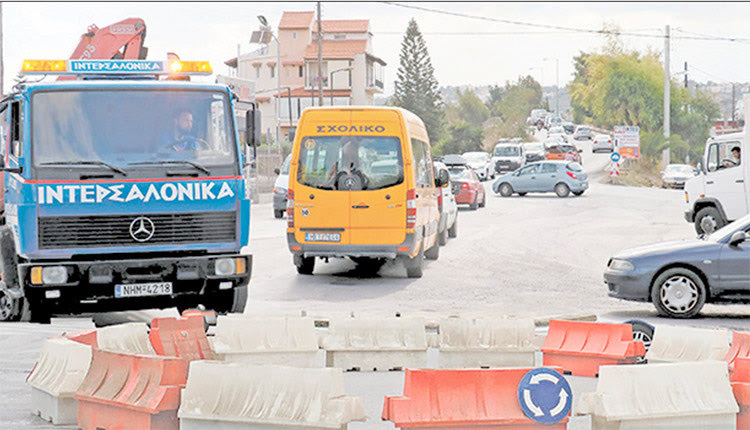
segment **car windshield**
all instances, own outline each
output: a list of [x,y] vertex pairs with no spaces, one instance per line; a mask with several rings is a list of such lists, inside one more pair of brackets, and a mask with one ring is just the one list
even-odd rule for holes
[[291,155],[288,155],[285,159],[280,170],[280,174],[283,175],[288,175],[289,173],[291,159]]
[[543,148],[541,144],[536,142],[534,143],[527,143],[523,145],[524,149],[528,152],[538,152],[543,151]]
[[501,146],[494,149],[494,156],[505,157],[519,156],[519,148],[516,146]]
[[580,127],[575,131],[578,133],[585,133],[590,132],[590,129],[587,127]]
[[604,135],[600,134],[595,137],[595,140],[607,140],[611,139],[610,136],[606,135]]
[[705,237],[705,239],[709,241],[718,242],[725,238],[727,238],[732,235],[736,231],[742,230],[747,231],[750,226],[750,214],[749,214],[727,225]]
[[67,90],[38,92],[33,95],[31,105],[32,146],[34,166],[38,169],[56,165],[69,167],[66,163],[90,167],[104,163],[126,171],[138,165],[158,164],[195,163],[203,167],[236,165],[237,155],[228,96],[218,91],[132,90],[125,91],[103,90],[89,90],[83,91]]
[[582,167],[579,163],[573,162],[567,164],[567,169],[574,172],[583,172],[583,168]]
[[470,179],[470,177],[468,169],[461,167],[449,167],[449,171],[451,179],[454,180],[461,180]]
[[402,183],[404,179],[400,140],[396,137],[364,136],[310,136],[302,139],[297,170],[297,179],[299,183],[316,188],[334,190],[343,188],[338,185],[344,176],[356,177],[363,190],[381,189]]
[[691,166],[683,165],[670,165],[665,169],[665,173],[670,174],[682,174],[693,175],[693,169]]

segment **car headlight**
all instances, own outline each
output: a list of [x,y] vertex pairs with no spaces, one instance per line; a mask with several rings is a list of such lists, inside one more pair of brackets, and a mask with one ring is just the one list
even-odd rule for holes
[[609,265],[609,269],[616,271],[627,271],[634,270],[634,265],[630,261],[622,259],[612,259]]

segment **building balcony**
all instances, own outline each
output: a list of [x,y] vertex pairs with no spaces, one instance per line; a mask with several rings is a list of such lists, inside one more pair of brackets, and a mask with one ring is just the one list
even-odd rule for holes
[[369,82],[366,86],[365,90],[369,93],[373,94],[378,93],[383,93],[384,89],[384,85],[382,81],[376,79],[371,82]]

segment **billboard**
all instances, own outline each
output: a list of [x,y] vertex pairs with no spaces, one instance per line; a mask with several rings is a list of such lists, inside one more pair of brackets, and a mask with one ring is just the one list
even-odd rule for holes
[[640,131],[638,126],[614,126],[614,135],[615,151],[620,153],[622,157],[627,158],[636,159],[640,158]]

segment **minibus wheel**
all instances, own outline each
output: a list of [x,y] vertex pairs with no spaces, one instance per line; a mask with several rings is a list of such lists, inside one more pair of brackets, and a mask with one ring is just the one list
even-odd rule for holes
[[304,257],[300,255],[294,255],[294,263],[296,267],[299,274],[308,275],[312,275],[314,270],[315,262],[315,257]]

